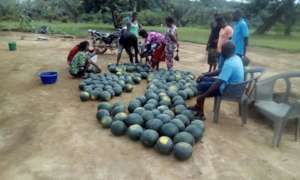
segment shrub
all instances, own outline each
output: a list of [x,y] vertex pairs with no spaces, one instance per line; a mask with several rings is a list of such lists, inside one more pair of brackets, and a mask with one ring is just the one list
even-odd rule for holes
[[165,20],[166,14],[163,12],[154,11],[148,10],[144,10],[139,13],[139,23],[143,24],[144,25],[148,25],[152,26],[156,25],[160,25],[164,23],[164,18]]

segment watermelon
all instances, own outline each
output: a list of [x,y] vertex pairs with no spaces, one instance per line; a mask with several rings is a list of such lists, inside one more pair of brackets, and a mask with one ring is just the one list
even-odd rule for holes
[[128,137],[133,140],[136,141],[140,139],[142,132],[143,134],[143,129],[140,125],[136,124],[135,124],[133,125],[132,125],[128,128],[127,133]]
[[162,154],[167,155],[171,153],[173,149],[173,142],[169,137],[165,136],[161,136],[158,140],[155,146],[156,151]]
[[90,98],[90,94],[88,92],[84,91],[80,92],[80,100],[83,102],[85,102],[89,100]]
[[143,117],[136,113],[131,113],[133,114],[129,114],[125,122],[127,122],[125,123],[129,126],[136,124],[138,124],[142,126],[144,122]]
[[103,128],[110,128],[112,123],[112,118],[110,116],[106,116],[101,119],[101,123]]
[[146,72],[141,72],[141,75],[142,79],[147,79],[148,75],[148,73]]
[[106,109],[102,109],[98,111],[96,115],[96,117],[100,122],[102,118],[106,116],[110,116],[110,115],[109,111],[105,110]]
[[158,109],[154,109],[153,111],[152,109],[152,115],[153,113],[154,117],[156,117],[160,114],[161,114],[159,110]]
[[101,101],[109,101],[111,98],[111,94],[107,91],[101,91],[103,92],[99,93],[99,97]]
[[126,121],[127,117],[128,117],[126,113],[125,112],[121,112],[117,114],[116,114],[113,119],[115,121]]
[[141,80],[141,78],[136,76],[135,76],[132,78],[134,83],[136,84],[140,84]]
[[139,107],[135,109],[134,112],[135,113],[140,114],[138,115],[142,115],[144,113],[145,109],[143,107]]
[[128,107],[128,111],[131,113],[133,113],[135,109],[141,106],[141,102],[138,100],[132,100],[131,102],[130,100]]
[[175,114],[174,115],[173,111],[169,110],[165,110],[163,113],[163,114],[167,114],[168,115],[172,118],[174,118]]
[[110,103],[106,102],[100,102],[102,103],[98,104],[97,109],[100,110],[100,109],[104,109],[110,112],[112,109],[112,105]]
[[169,108],[167,106],[163,105],[161,106],[160,106],[157,108],[161,113],[167,110],[169,110]]
[[144,105],[144,108],[147,110],[151,110],[155,109],[156,106],[154,104],[150,104],[146,103],[148,104]]
[[115,92],[115,96],[120,96],[121,95],[123,91],[121,86],[117,86],[113,88],[114,94]]
[[190,124],[189,118],[186,116],[182,114],[175,116],[176,119],[180,119],[185,125],[186,126]]
[[149,99],[154,99],[158,100],[159,98],[159,96],[153,92],[149,92],[151,93],[146,93],[146,97],[149,101]]
[[125,92],[132,92],[133,88],[133,85],[129,84],[126,84],[125,87]]
[[111,113],[112,116],[114,116],[119,113],[121,112],[125,112],[125,108],[124,105],[116,105],[118,106],[113,106]]
[[186,132],[181,132],[177,134],[176,134],[174,138],[174,143],[176,144],[180,142],[183,142],[188,143],[193,146],[195,144],[195,140],[194,138],[190,133]]
[[166,114],[161,114],[156,117],[159,119],[164,123],[168,123],[167,122],[171,121],[172,118],[168,115]]
[[183,122],[179,119],[174,119],[170,121],[170,122],[174,124],[178,127],[179,131],[181,131],[185,130],[185,126]]
[[144,105],[145,104],[147,100],[145,96],[140,96],[135,99],[139,100],[141,103],[141,105]]
[[113,123],[112,121],[111,127],[111,131],[113,135],[118,136],[124,135],[126,132],[127,128],[124,122],[120,121],[114,121]]
[[163,122],[159,119],[152,119],[148,121],[147,121],[145,125],[146,129],[152,129],[158,131],[163,124]]
[[182,161],[186,160],[192,156],[192,152],[193,150],[191,145],[187,143],[183,142],[181,142],[176,144],[175,145],[174,150],[174,154],[177,159]]
[[204,122],[201,120],[195,119],[197,120],[193,120],[191,123],[191,125],[195,125],[199,127],[199,128],[203,128],[204,130],[205,127]]
[[194,119],[193,111],[189,110],[185,110],[181,113],[184,115],[187,117],[188,117],[188,118],[190,121]]
[[202,136],[203,138],[204,129],[199,127],[200,126],[194,125],[188,125],[190,126],[186,127],[185,131],[186,131],[193,135],[196,141],[201,140]]
[[152,147],[154,146],[156,142],[159,137],[159,135],[156,131],[151,129],[148,129],[144,131],[143,132],[140,139],[141,139],[142,144],[146,147]]
[[175,124],[171,123],[167,123],[163,125],[162,126],[160,129],[160,134],[164,136],[169,136],[167,137],[173,138],[179,131],[179,130]]
[[155,99],[149,99],[147,102],[147,104],[153,104],[153,106],[157,106],[158,105],[158,101]]
[[99,99],[99,94],[101,93],[96,90],[94,90],[91,92],[90,99],[94,101]]
[[175,108],[175,112],[176,114],[180,114],[184,111],[187,110],[186,106],[181,104],[180,105],[176,105]]
[[153,111],[144,111],[142,115],[142,117],[144,121],[148,121],[154,118],[154,116],[152,112]]
[[82,91],[83,91],[85,86],[86,86],[85,82],[80,82],[79,86],[79,90]]
[[189,99],[188,98],[188,96],[186,92],[184,91],[179,91],[178,94],[179,95],[185,100]]

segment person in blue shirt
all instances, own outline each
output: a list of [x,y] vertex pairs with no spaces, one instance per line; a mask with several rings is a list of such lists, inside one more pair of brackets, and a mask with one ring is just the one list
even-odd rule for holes
[[221,54],[224,58],[224,63],[221,71],[217,78],[211,78],[206,80],[204,84],[203,81],[202,81],[198,83],[198,94],[197,101],[196,105],[190,108],[191,110],[196,111],[198,116],[203,120],[205,120],[204,111],[204,107],[205,99],[209,97],[221,96],[227,84],[238,83],[240,83],[244,81],[244,67],[241,58],[235,54],[235,46],[233,42],[232,41],[228,41],[223,45]]
[[249,31],[248,26],[246,22],[242,17],[242,15],[241,11],[238,10],[233,13],[234,26],[234,30],[233,37],[232,39],[236,47],[235,53],[242,58],[244,58],[246,54],[248,43]]

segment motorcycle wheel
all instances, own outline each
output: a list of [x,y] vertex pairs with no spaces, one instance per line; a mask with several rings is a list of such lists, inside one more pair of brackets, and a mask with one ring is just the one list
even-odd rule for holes
[[96,44],[95,44],[98,49],[100,54],[104,54],[107,50],[107,46],[106,48],[107,45],[100,39],[97,39],[96,42]]

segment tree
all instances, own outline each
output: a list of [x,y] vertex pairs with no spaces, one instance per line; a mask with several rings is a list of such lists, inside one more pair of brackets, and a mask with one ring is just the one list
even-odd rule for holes
[[284,32],[286,36],[291,34],[292,28],[296,21],[296,9],[298,5],[295,0],[252,0],[251,2],[246,8],[249,14],[256,16],[260,19],[262,23],[257,28],[255,33],[258,34],[263,34],[271,30],[272,27],[277,23],[281,21],[282,21],[285,28]]

